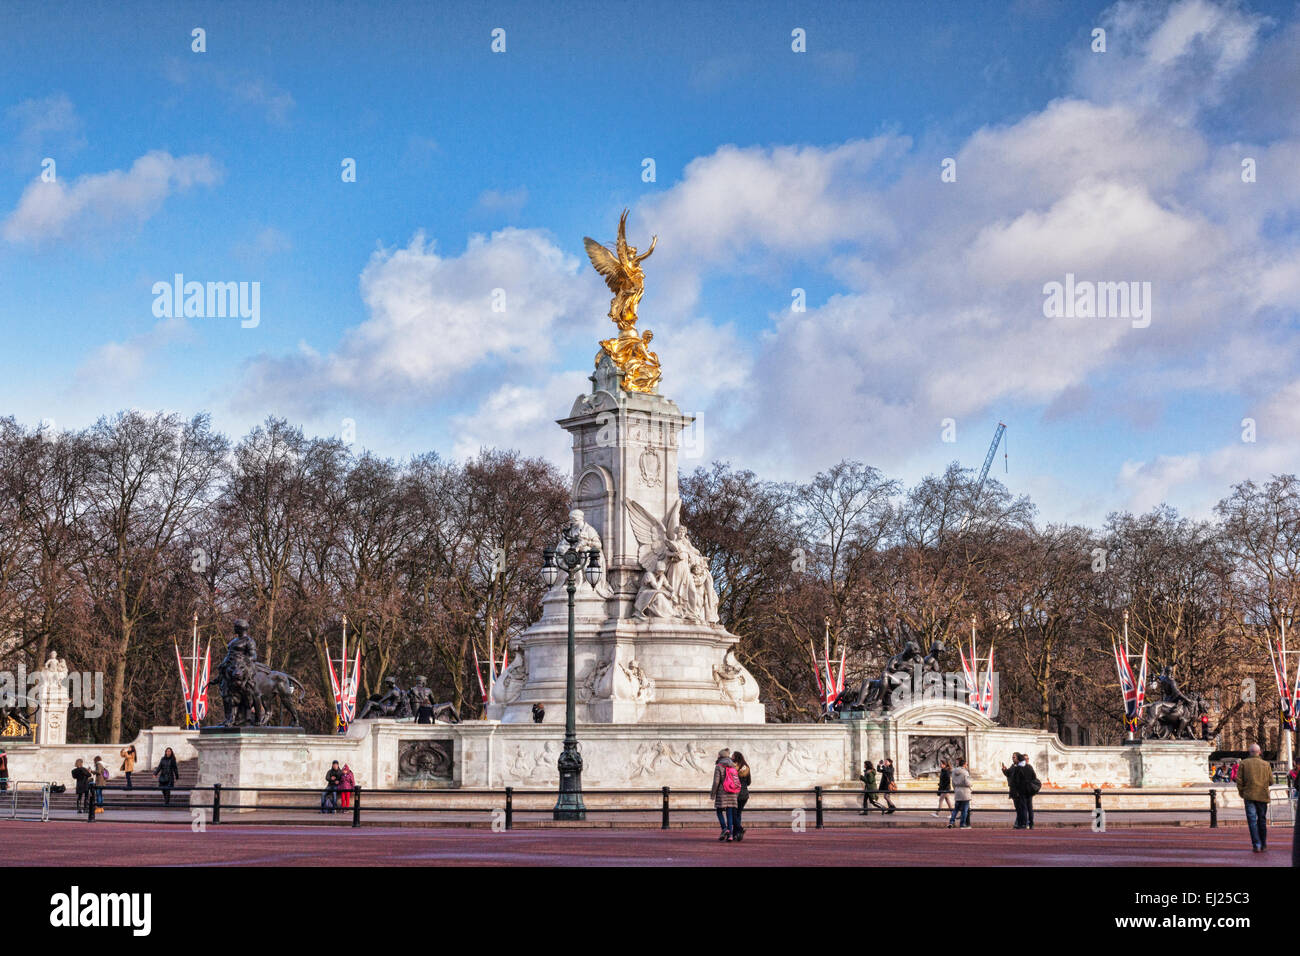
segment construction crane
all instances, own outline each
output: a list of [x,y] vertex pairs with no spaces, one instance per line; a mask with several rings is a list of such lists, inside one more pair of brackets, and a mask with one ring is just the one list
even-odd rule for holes
[[[992,463],[1007,427],[1004,423],[999,422],[994,437],[986,455],[971,502],[970,510],[963,519],[961,529],[963,533],[968,529],[977,506]],[[1009,472],[1009,465],[1004,448],[1004,464]]]
[[[1008,426],[999,421],[993,440],[989,447],[977,484],[974,496],[975,500],[978,501],[998,447]],[[1006,450],[1004,449],[1004,465],[1009,472]]]

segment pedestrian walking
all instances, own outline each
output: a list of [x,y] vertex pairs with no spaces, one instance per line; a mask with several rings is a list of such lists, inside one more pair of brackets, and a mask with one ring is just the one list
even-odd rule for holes
[[730,749],[725,748],[719,751],[714,770],[710,796],[713,801],[721,829],[719,842],[734,842],[734,819],[741,787],[737,768],[731,758]]
[[75,782],[76,804],[78,813],[90,810],[90,782],[93,778],[91,771],[84,766],[83,758],[77,758],[71,774]]
[[95,802],[96,806],[95,813],[103,813],[103,788],[107,781],[111,778],[111,774],[107,767],[104,763],[101,756],[97,755],[93,760],[93,772],[95,787]]
[[886,812],[884,806],[879,802],[877,786],[877,773],[874,764],[869,760],[865,760],[863,772],[858,778],[864,783],[863,800],[863,807],[860,813],[865,815],[869,813],[869,807],[875,806],[882,814]]
[[1287,776],[1288,795],[1293,805],[1293,820],[1295,813],[1294,805],[1300,802],[1297,798],[1300,797],[1300,756],[1293,761],[1293,766]]
[[940,769],[938,785],[938,805],[932,816],[939,817],[946,803],[950,810],[955,812],[951,796],[953,791],[952,782],[952,767],[950,761],[945,758],[940,760]]
[[137,753],[134,745],[130,745],[119,752],[122,759],[121,769],[125,775],[127,791],[132,789],[132,773],[134,772],[137,759]]
[[0,792],[8,791],[8,778],[9,776],[6,751],[0,747]]
[[164,806],[170,806],[171,792],[179,776],[178,764],[172,748],[168,746],[153,773],[157,778],[158,785],[163,794]]
[[737,796],[737,805],[734,815],[734,841],[739,842],[744,838],[745,828],[742,824],[743,811],[749,799],[752,779],[752,771],[741,751],[733,751],[731,758],[736,767],[741,789]]
[[348,764],[344,764],[342,768],[341,781],[341,804],[344,809],[349,808],[351,804],[352,792],[355,787],[355,777]]
[[338,790],[342,783],[342,771],[337,760],[334,760],[326,775],[326,787],[321,800],[321,813],[334,813],[339,809]]
[[1239,762],[1233,762],[1230,768],[1228,777],[1229,781],[1234,783],[1237,781],[1239,770]]
[[879,790],[888,808],[883,812],[887,814],[896,812],[897,808],[892,801],[890,794],[897,791],[897,785],[895,779],[895,769],[891,758],[885,757],[878,765],[877,769],[879,776]]
[[960,828],[970,828],[970,806],[972,791],[970,772],[967,768],[965,759],[960,757],[955,760],[956,766],[952,772],[952,779],[955,803],[947,827],[952,828],[960,816]]
[[1261,749],[1259,743],[1251,743],[1248,749],[1249,756],[1240,763],[1236,783],[1237,789],[1244,802],[1248,827],[1254,852],[1265,852],[1267,848],[1267,816],[1269,805],[1269,790],[1272,780],[1272,768],[1261,756]]

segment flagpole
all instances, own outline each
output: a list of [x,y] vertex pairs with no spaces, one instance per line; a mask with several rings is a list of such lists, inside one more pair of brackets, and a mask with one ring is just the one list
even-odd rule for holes
[[[1285,747],[1284,771],[1289,774],[1293,764],[1293,746],[1294,730],[1288,731],[1284,723],[1281,729],[1281,733]],[[1282,657],[1281,667],[1282,671],[1282,695],[1285,696],[1287,692],[1287,664],[1286,633],[1285,620],[1281,620],[1281,642],[1280,646]],[[1294,700],[1291,713],[1293,727],[1297,726],[1296,721],[1297,716],[1294,711]],[[1300,681],[1300,665],[1298,665],[1297,676],[1297,681]]]
[[[1126,608],[1123,613],[1123,628],[1124,658],[1127,666],[1130,660],[1128,636],[1128,628],[1129,612]],[[1133,723],[1127,719],[1127,707],[1126,709],[1127,740],[1131,742],[1135,739],[1133,725]]]

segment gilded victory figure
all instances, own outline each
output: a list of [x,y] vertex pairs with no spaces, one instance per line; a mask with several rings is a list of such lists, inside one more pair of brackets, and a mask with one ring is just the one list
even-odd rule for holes
[[636,247],[628,244],[626,238],[626,221],[629,211],[625,209],[621,215],[615,251],[610,250],[589,237],[584,237],[584,244],[592,265],[604,278],[613,295],[608,315],[619,329],[618,337],[601,341],[602,351],[595,357],[598,364],[601,356],[607,353],[622,374],[622,387],[627,391],[654,392],[661,376],[659,356],[648,348],[654,334],[648,328],[642,336],[636,329],[637,307],[644,290],[644,273],[639,264],[651,255],[657,242],[657,236],[653,237],[650,246],[645,253],[639,255]]

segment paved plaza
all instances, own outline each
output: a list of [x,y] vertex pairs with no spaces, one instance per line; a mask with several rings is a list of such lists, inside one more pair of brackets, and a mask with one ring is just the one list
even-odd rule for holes
[[718,844],[715,829],[530,829],[495,832],[488,829],[368,826],[360,829],[289,826],[220,825],[198,833],[185,826],[151,824],[5,821],[0,824],[0,838],[9,865],[86,866],[88,837],[103,849],[90,859],[104,865],[338,866],[342,855],[349,865],[580,866],[1143,866],[1261,867],[1290,865],[1291,831],[1279,830],[1267,854],[1252,854],[1244,828],[1152,827],[1117,829],[1103,834],[1082,828],[1051,828],[1025,832],[996,829],[958,830],[907,828],[874,829],[840,828],[795,832],[787,828],[754,828],[741,844]]

